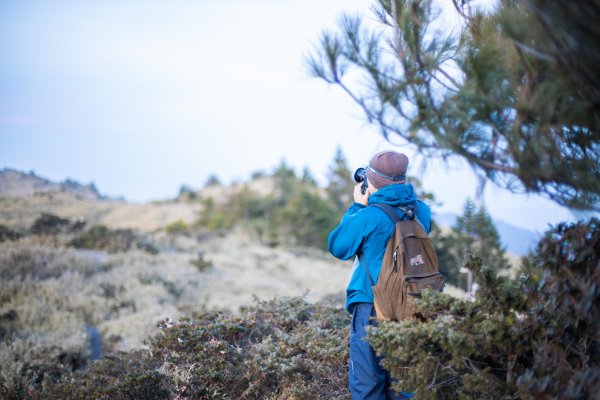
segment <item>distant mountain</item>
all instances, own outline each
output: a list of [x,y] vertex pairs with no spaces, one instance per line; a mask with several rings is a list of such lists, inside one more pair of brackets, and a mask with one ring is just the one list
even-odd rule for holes
[[85,185],[73,180],[69,179],[59,183],[54,182],[42,177],[37,176],[33,171],[28,173],[8,168],[5,168],[0,171],[0,197],[10,197],[15,198],[33,196],[40,193],[59,192],[68,193],[80,198],[88,200],[102,200],[107,198],[101,195],[93,183]]
[[[493,219],[493,221],[500,236],[501,242],[506,248],[508,252],[520,256],[526,255],[530,249],[534,247],[541,237],[539,233],[514,226],[501,220]],[[456,221],[457,215],[453,214],[436,214],[433,218],[440,226],[450,227],[454,225]]]

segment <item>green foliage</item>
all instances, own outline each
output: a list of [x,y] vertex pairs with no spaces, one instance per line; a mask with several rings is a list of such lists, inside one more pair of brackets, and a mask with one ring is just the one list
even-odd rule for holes
[[[68,253],[57,251],[53,249],[36,245],[15,245],[6,243],[0,250],[0,278],[5,284],[11,280],[22,281],[29,279],[36,281],[57,278],[69,271],[73,269],[71,264],[77,264],[76,270],[84,276],[89,276],[96,272],[97,264],[82,257],[78,257]],[[2,304],[3,290],[8,290],[9,285],[0,286],[0,305]]]
[[28,245],[21,241],[17,243],[4,243],[0,249],[0,332],[0,398],[26,398],[29,388],[39,384],[46,375],[61,376],[85,365],[88,357],[82,312],[76,306],[77,300],[70,302],[74,295],[65,296],[65,292],[53,289],[57,280],[64,276],[80,288],[78,284],[98,270],[100,266],[95,260],[76,256],[72,250],[57,250],[39,246]]
[[69,244],[75,248],[86,249],[105,250],[109,252],[115,252],[126,251],[133,248],[139,248],[155,255],[158,251],[155,246],[136,234],[132,229],[122,229],[112,230],[103,225],[96,225],[72,239]]
[[181,200],[195,200],[197,199],[197,195],[195,191],[189,186],[185,184],[184,184],[180,186],[178,197]]
[[304,167],[300,181],[303,184],[315,186],[317,186],[317,181],[308,167]]
[[263,241],[274,246],[283,244],[319,247],[325,249],[327,242],[327,235],[337,222],[338,216],[336,210],[324,197],[312,178],[305,173],[299,180],[292,169],[283,162],[275,170],[273,177],[275,189],[273,194],[265,195],[260,195],[254,192],[246,185],[236,194],[223,200],[218,204],[211,198],[203,200],[203,208],[199,214],[198,225],[212,231],[221,231],[230,229],[238,224],[248,227]]
[[273,175],[276,185],[275,184],[276,190],[275,197],[279,200],[278,205],[284,205],[288,201],[292,194],[298,182],[294,169],[288,165],[283,159],[278,166],[274,169]]
[[431,292],[425,294],[417,306],[424,320],[410,320],[399,323],[384,323],[369,332],[369,341],[377,352],[385,355],[384,365],[399,379],[397,386],[403,390],[414,390],[419,399],[505,398],[516,391],[515,382],[505,380],[509,371],[508,358],[519,338],[513,328],[516,321],[515,315],[507,311],[520,306],[522,301],[513,282],[495,276],[491,270],[481,268],[481,260],[471,259],[467,267],[473,270],[477,280],[483,282],[474,303]]
[[342,399],[348,397],[346,373],[349,353],[347,346],[349,317],[342,307],[335,308],[323,303],[311,305],[298,298],[293,298],[282,301],[259,302],[250,315],[255,320],[265,327],[261,341],[253,344],[249,349],[248,357],[245,361],[246,373],[249,383],[243,394],[252,398],[325,399]]
[[31,227],[31,233],[37,235],[54,235],[62,233],[76,232],[82,229],[86,224],[82,221],[72,221],[66,218],[62,218],[56,215],[49,213],[42,213],[34,222]]
[[248,398],[283,399],[341,399],[348,398],[346,368],[348,357],[348,316],[344,309],[326,303],[310,304],[298,297],[266,301],[257,301],[255,305],[245,308],[239,317],[217,312],[203,313],[190,320],[174,321],[168,320],[160,323],[161,333],[150,341],[150,352],[119,353],[107,359],[92,363],[87,370],[78,371],[56,379],[46,378],[42,387],[35,385],[34,392],[40,398],[72,398],[85,399],[108,398],[151,398],[226,399]]
[[211,174],[207,179],[205,183],[205,187],[216,186],[220,186],[221,184],[221,182],[217,175],[213,174]]
[[199,226],[207,228],[208,230],[215,231],[232,228],[234,221],[234,216],[229,212],[227,212],[225,207],[222,209],[217,207],[212,198],[202,199],[203,208],[201,211],[197,223]]
[[[144,339],[155,334],[157,329],[152,319],[165,314],[200,308],[203,300],[198,299],[198,287],[192,282],[197,275],[195,268],[187,264],[189,257],[152,255],[139,251],[111,254],[99,251],[81,251],[63,246],[55,248],[33,244],[31,237],[16,242],[0,243],[0,399],[21,399],[35,397],[46,399],[77,398],[144,398],[142,388],[135,388],[136,384],[144,386],[154,379],[154,371],[150,369],[137,373],[130,382],[123,371],[130,362],[126,359],[110,359],[116,349],[140,348]],[[44,381],[59,382],[63,377],[88,366],[92,368],[76,374],[80,382],[69,388],[69,378],[65,378],[63,389],[43,396],[39,392]],[[106,368],[89,362],[95,347],[93,341],[94,335],[103,335],[102,357],[108,357]],[[102,378],[93,376],[96,367],[107,370],[98,374],[107,374],[115,367],[114,375]],[[119,396],[118,392],[131,393],[133,397]],[[101,382],[105,387],[92,388]],[[125,381],[118,383],[117,375]],[[73,391],[72,397],[63,394]],[[132,362],[138,357],[131,354]]]
[[182,220],[178,220],[170,224],[165,228],[168,234],[183,234],[187,233],[190,229],[189,225]]
[[464,22],[459,32],[441,33],[433,23],[437,16],[431,1],[409,0],[379,0],[374,10],[380,24],[378,28],[366,28],[361,18],[343,16],[339,32],[322,34],[320,49],[307,61],[313,75],[339,86],[362,108],[369,121],[379,127],[386,138],[396,135],[414,145],[426,156],[461,156],[484,177],[506,188],[544,194],[560,204],[576,208],[597,209],[600,198],[600,110],[598,106],[598,78],[600,23],[600,8],[593,2],[554,2],[546,0],[500,1],[488,14],[478,13],[468,1],[453,1]]
[[152,364],[145,352],[132,352],[127,354],[123,353],[109,358],[92,363],[89,368],[69,374],[57,382],[47,376],[41,389],[30,389],[31,397],[35,399],[117,399],[121,400],[132,399],[161,399],[169,398],[168,383],[166,376],[152,368]]
[[20,233],[4,225],[0,225],[0,242],[11,241],[15,241],[23,237],[24,236]]
[[338,223],[339,217],[330,202],[305,186],[300,186],[295,191],[293,195],[281,211],[281,218],[284,223],[284,229],[289,230],[289,235],[295,239],[301,245],[326,249],[327,237],[334,226]]
[[353,178],[350,168],[348,167],[346,158],[340,146],[338,147],[335,153],[334,158],[329,168],[327,176],[328,178],[328,185],[326,189],[331,200],[339,213],[344,212],[352,202],[353,188],[355,184]]
[[524,290],[527,297],[528,317],[520,332],[532,343],[532,359],[526,371],[518,380],[521,389],[535,397],[553,396],[571,399],[582,399],[595,397],[600,390],[600,292],[600,220],[594,219],[586,224],[582,223],[570,226],[563,223],[547,234],[524,262],[523,272],[526,279]]
[[265,171],[261,170],[258,170],[253,172],[252,171],[250,179],[253,181],[255,181],[268,175],[267,174]]
[[479,257],[486,266],[499,272],[510,267],[505,250],[500,241],[500,237],[490,216],[484,206],[478,208],[472,200],[467,200],[464,206],[462,215],[458,217],[450,233],[445,236],[436,226],[432,231],[432,239],[436,246],[440,264],[440,270],[450,284],[466,289],[466,274],[459,272],[460,268],[471,255]]
[[599,220],[592,220],[588,224],[560,225],[548,234],[525,264],[521,282],[498,276],[494,268],[484,266],[481,259],[471,257],[466,265],[473,273],[480,286],[473,302],[456,299],[442,293],[427,292],[417,306],[422,318],[398,323],[384,323],[369,331],[368,339],[377,352],[384,355],[384,364],[398,380],[397,386],[405,390],[414,390],[419,399],[512,398],[550,398],[583,399],[593,397],[600,387],[600,343],[597,333],[600,327],[600,294],[598,289],[600,242]]

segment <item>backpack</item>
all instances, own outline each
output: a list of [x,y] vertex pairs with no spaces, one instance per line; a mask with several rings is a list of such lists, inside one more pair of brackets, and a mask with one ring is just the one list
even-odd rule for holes
[[[423,290],[427,288],[442,291],[444,284],[444,277],[439,271],[437,256],[430,239],[427,235],[423,226],[415,216],[414,207],[401,208],[382,203],[377,203],[372,205],[384,211],[392,220],[395,224],[395,230],[388,242],[382,263],[377,283],[374,284],[365,261],[366,272],[371,282],[377,319],[382,320],[394,320],[398,321],[415,316],[413,304],[415,299],[420,297]],[[401,217],[397,212],[398,208],[404,213]]]

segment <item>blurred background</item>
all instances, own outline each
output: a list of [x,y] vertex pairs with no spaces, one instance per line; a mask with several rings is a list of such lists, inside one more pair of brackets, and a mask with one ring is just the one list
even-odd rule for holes
[[[271,171],[283,160],[299,173],[307,167],[322,186],[327,184],[326,174],[338,147],[342,150],[351,169],[365,165],[373,153],[392,147],[411,156],[411,175],[420,178],[425,189],[435,194],[439,203],[433,209],[439,213],[459,213],[468,197],[474,198],[477,182],[471,170],[461,161],[422,160],[411,147],[391,145],[367,122],[360,108],[337,87],[331,87],[307,74],[305,58],[318,44],[321,31],[335,27],[342,12],[362,15],[372,23],[371,1],[223,1],[138,2],[94,1],[26,2],[6,0],[0,6],[0,158],[2,166],[34,173],[58,182],[68,178],[95,185],[104,194],[136,202],[164,199],[174,196],[182,184],[198,189],[214,174],[224,183],[246,181],[254,171]],[[515,195],[488,184],[481,199],[493,217],[524,229],[541,232],[553,223],[574,218],[568,211],[538,196]],[[458,16],[450,2],[440,2],[444,30],[457,29]]]

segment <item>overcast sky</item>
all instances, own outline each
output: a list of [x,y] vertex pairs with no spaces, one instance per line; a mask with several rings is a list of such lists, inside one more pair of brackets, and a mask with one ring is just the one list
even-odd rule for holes
[[[315,45],[322,30],[334,28],[341,11],[359,12],[371,18],[370,1],[360,0],[149,1],[103,0],[41,1],[4,0],[0,1],[0,166],[35,172],[53,180],[75,179],[83,183],[94,182],[102,193],[137,201],[174,197],[182,183],[200,189],[209,175],[216,174],[224,183],[247,180],[252,172],[259,170],[271,171],[283,159],[300,173],[307,166],[322,184],[337,146],[342,148],[352,169],[365,164],[373,153],[393,147],[411,156],[411,175],[419,176],[443,204],[433,211],[460,213],[465,200],[474,195],[476,182],[470,170],[458,161],[449,165],[430,160],[426,169],[410,147],[395,147],[384,141],[373,126],[367,124],[358,107],[339,89],[307,75],[303,58]],[[521,227],[542,231],[550,224],[572,217],[568,211],[537,196],[514,195],[488,185],[484,199],[492,216]],[[448,13],[444,19],[451,25],[456,17]]]

